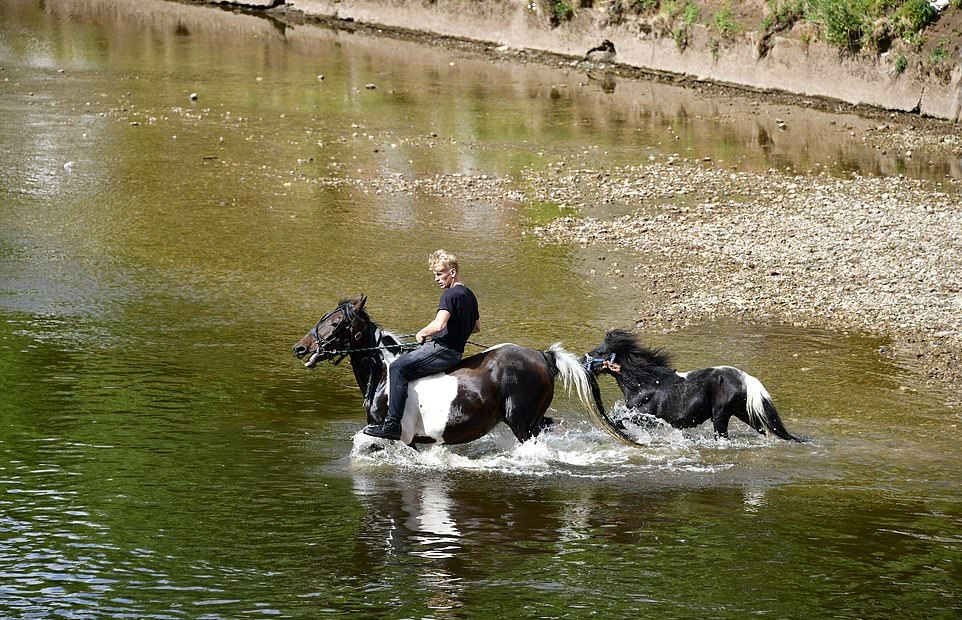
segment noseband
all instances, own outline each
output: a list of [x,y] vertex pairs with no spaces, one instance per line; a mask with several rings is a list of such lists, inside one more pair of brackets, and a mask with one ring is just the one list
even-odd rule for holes
[[589,354],[585,354],[585,360],[583,366],[587,372],[592,372],[596,366],[600,364],[603,369],[608,369],[616,373],[620,372],[621,366],[615,362],[616,353],[612,353],[607,357],[595,358]]

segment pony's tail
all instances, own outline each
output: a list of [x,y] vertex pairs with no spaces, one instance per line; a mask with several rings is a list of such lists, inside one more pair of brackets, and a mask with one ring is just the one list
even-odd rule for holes
[[746,396],[746,412],[752,427],[759,431],[764,430],[772,433],[782,439],[801,443],[804,442],[787,431],[780,418],[769,394],[760,381],[752,375],[742,371],[742,378],[745,384]]
[[560,376],[563,386],[569,396],[573,385],[579,400],[594,422],[614,438],[628,445],[638,445],[631,438],[609,418],[602,403],[600,390],[594,374],[583,366],[580,359],[564,349],[560,343],[555,343],[543,352],[551,367],[553,376]]

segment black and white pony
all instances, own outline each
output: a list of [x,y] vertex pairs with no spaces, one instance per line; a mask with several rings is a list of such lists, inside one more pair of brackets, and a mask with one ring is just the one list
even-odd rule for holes
[[[627,330],[612,330],[607,332],[603,343],[585,356],[585,367],[596,374],[605,373],[614,376],[623,393],[626,406],[634,412],[636,422],[649,415],[663,420],[676,428],[692,428],[711,418],[716,435],[726,438],[730,419],[734,416],[762,434],[772,434],[782,439],[799,442],[803,441],[786,430],[767,391],[758,379],[739,369],[727,365],[678,373],[669,366],[670,358],[663,350],[646,348],[640,344],[636,335]],[[625,430],[621,420],[609,422]]]
[[[605,414],[595,376],[581,364],[579,359],[557,343],[542,351],[511,344],[501,344],[464,359],[451,370],[411,382],[403,416],[401,440],[406,444],[429,443],[461,444],[475,440],[487,434],[500,422],[504,422],[521,443],[553,425],[553,420],[544,416],[553,398],[555,377],[559,375],[566,389],[573,387],[580,402],[602,428],[618,439],[631,444],[630,438],[612,426]],[[404,351],[404,345],[391,333],[383,330],[372,320],[364,308],[367,297],[361,296],[340,303],[323,317],[293,348],[294,355],[310,369],[323,360],[334,360],[335,364],[348,357],[363,398],[368,424],[381,424],[388,410],[389,365]]]

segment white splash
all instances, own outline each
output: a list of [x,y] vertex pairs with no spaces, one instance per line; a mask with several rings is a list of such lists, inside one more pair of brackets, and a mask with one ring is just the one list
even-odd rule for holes
[[[572,412],[560,412],[565,424],[521,445],[505,426],[499,426],[489,435],[469,444],[453,446],[443,445],[422,445],[414,449],[400,442],[375,439],[359,433],[354,436],[351,458],[356,467],[385,466],[439,472],[473,471],[535,477],[558,476],[605,479],[651,475],[656,472],[710,474],[730,468],[734,465],[718,457],[738,448],[756,449],[767,444],[764,440],[718,440],[709,429],[678,430],[657,419],[643,419],[641,426],[626,422],[627,432],[640,446],[626,446],[614,441],[605,433]],[[618,403],[610,412],[616,420],[627,413],[623,403]]]

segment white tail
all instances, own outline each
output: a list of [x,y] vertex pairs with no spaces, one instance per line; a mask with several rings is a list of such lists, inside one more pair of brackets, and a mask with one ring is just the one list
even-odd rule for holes
[[583,367],[579,358],[565,350],[559,341],[549,346],[548,351],[553,353],[556,365],[564,387],[569,397],[573,386],[579,400],[586,409],[592,411],[593,403],[590,385],[588,381],[587,371]]
[[580,359],[567,351],[558,343],[554,343],[546,352],[553,356],[558,373],[569,396],[573,385],[578,398],[591,419],[607,434],[626,445],[632,446],[637,445],[635,441],[621,430],[605,413],[600,398],[600,391],[596,394],[598,387],[593,375],[582,364]]
[[741,370],[746,392],[746,412],[750,420],[756,428],[763,427],[770,430],[774,430],[773,423],[769,417],[765,407],[765,402],[771,403],[771,396],[759,380],[753,376]]

